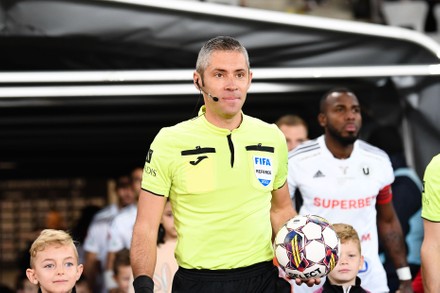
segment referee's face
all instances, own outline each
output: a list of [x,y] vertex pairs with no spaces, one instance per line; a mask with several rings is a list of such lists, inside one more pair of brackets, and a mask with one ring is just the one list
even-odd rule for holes
[[358,137],[362,122],[360,107],[357,97],[353,94],[349,92],[335,92],[326,97],[325,107],[322,113],[319,114],[319,121],[322,127],[324,127],[326,134],[331,136],[344,144],[352,144]]
[[228,120],[236,118],[241,118],[241,110],[246,98],[247,92],[251,84],[252,74],[249,69],[244,55],[240,52],[234,51],[214,51],[211,56],[209,64],[204,73],[203,82],[204,91],[212,96],[204,93],[204,97],[207,114],[217,119]]

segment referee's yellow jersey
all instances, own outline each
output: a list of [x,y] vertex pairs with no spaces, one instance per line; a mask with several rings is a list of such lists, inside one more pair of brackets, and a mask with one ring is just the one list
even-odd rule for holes
[[424,176],[424,188],[422,196],[422,213],[421,215],[424,219],[435,222],[440,222],[440,164],[440,154],[437,154],[431,161],[428,165],[425,171]]
[[206,120],[201,107],[202,114],[195,118],[161,130],[154,140],[147,155],[142,184],[142,188],[157,195],[169,196],[172,204],[176,228],[178,232],[178,242],[175,254],[179,265],[184,268],[207,269],[226,269],[243,267],[264,261],[273,260],[273,250],[271,240],[272,232],[270,219],[271,191],[279,188],[285,183],[287,175],[287,147],[284,135],[274,124],[269,124],[255,118],[244,115],[240,127],[232,131],[214,126]]

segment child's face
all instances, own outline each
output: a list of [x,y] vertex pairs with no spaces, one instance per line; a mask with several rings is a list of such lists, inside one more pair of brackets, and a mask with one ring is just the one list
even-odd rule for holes
[[131,266],[121,266],[117,269],[118,274],[114,276],[116,282],[118,286],[119,290],[118,292],[122,292],[127,293],[129,290],[130,281],[132,278],[132,271]]
[[40,288],[43,293],[61,293],[70,292],[75,285],[76,282],[80,277],[83,270],[83,266],[79,265],[73,247],[69,245],[60,246],[58,245],[50,245],[41,251],[38,251],[34,259],[34,267],[31,269],[27,269],[26,273],[30,281],[34,284],[39,284]]
[[359,251],[358,245],[356,242],[349,240],[341,244],[341,249],[339,261],[332,271],[330,272],[328,276],[333,285],[354,285],[356,276],[363,265],[363,257]]

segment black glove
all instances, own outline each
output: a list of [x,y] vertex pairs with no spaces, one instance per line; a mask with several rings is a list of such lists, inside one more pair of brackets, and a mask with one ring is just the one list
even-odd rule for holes
[[143,275],[136,277],[133,282],[133,286],[135,290],[135,293],[153,293],[154,285],[154,284],[153,280],[149,277],[145,275]]

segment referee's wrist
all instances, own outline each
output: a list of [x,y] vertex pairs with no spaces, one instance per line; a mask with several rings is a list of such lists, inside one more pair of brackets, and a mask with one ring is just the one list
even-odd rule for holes
[[146,275],[141,275],[137,277],[136,277],[133,282],[133,286],[135,290],[135,293],[153,293],[154,285],[153,279]]
[[406,267],[402,267],[397,269],[396,270],[397,275],[400,281],[404,281],[411,280],[412,278],[411,272],[409,267],[407,265]]

